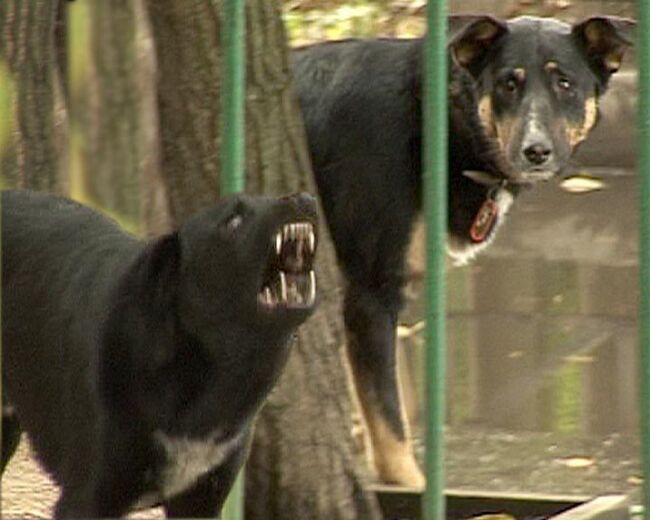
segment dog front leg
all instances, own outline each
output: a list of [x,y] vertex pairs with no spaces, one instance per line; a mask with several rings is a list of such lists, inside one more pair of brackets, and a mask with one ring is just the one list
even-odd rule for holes
[[193,486],[181,494],[168,500],[164,505],[165,513],[168,518],[212,518],[219,517],[223,505],[246,458],[248,444],[248,439],[217,468],[203,477]]

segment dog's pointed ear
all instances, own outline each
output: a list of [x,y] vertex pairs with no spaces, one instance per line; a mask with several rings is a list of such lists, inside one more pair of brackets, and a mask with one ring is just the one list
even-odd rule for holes
[[592,69],[605,85],[611,75],[618,71],[621,65],[623,57],[626,51],[634,42],[634,30],[637,23],[631,19],[609,16],[599,16],[589,18],[575,25],[571,31],[586,54]]
[[176,291],[180,269],[181,248],[180,239],[177,233],[171,233],[157,239],[149,245],[142,258],[143,262],[142,270],[144,285],[143,289],[148,290],[147,299],[150,299],[149,304],[158,310],[166,311],[170,306]]
[[[160,366],[168,362],[173,356],[175,347],[175,306],[179,284],[181,251],[178,233],[172,233],[153,240],[147,245],[120,281],[109,313],[109,317],[104,326],[104,344],[112,350],[112,355],[105,358],[104,375],[110,383],[105,390],[113,393],[112,398],[120,398],[124,386],[115,383],[124,373],[124,367],[122,362],[116,364],[116,360],[128,360],[140,367]],[[133,345],[148,347],[133,349]]]
[[452,58],[456,64],[467,69],[474,76],[478,76],[484,65],[486,56],[497,42],[508,32],[507,24],[499,19],[486,15],[453,15],[448,18],[450,39],[448,47]]

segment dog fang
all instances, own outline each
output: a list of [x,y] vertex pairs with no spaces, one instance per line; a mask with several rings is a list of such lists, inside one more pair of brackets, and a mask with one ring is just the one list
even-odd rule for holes
[[281,255],[283,240],[282,234],[279,231],[275,236],[275,245],[276,253],[279,257]]
[[284,272],[280,270],[279,276],[280,274],[281,288],[281,300],[286,303],[288,298],[287,291],[287,285],[286,276]]

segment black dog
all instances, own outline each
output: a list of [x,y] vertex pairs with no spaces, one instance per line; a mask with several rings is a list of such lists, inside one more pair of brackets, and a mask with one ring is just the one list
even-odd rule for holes
[[[288,341],[294,330],[311,314],[315,303],[315,281],[312,262],[316,246],[316,206],[313,198],[305,194],[279,199],[233,196],[194,216],[176,232],[147,243],[126,234],[113,223],[88,208],[63,198],[31,192],[2,193],[3,387],[13,413],[3,420],[3,446],[14,446],[22,428],[28,433],[41,462],[63,489],[56,507],[56,517],[118,517],[133,509],[162,504],[170,517],[216,516],[247,451],[254,416],[282,370],[289,352]],[[3,466],[13,453],[2,451]]]
[[[406,430],[395,372],[395,332],[403,282],[404,261],[413,222],[421,207],[423,40],[376,39],[329,42],[295,50],[293,60],[294,74],[305,123],[318,188],[347,283],[344,316],[348,337],[347,350],[361,407],[368,426],[375,465],[382,481],[419,486],[425,481],[413,457]],[[596,122],[599,96],[605,91],[610,76],[617,71],[628,44],[632,21],[608,17],[593,17],[573,26],[556,20],[526,17],[505,21],[486,16],[458,16],[451,19],[449,98],[449,256],[457,263],[466,262],[489,243],[512,202],[522,188],[557,175],[566,166],[574,147],[584,140]]]

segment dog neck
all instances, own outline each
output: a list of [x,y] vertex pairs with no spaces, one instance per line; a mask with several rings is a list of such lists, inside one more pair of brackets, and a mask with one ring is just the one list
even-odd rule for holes
[[457,179],[452,188],[452,194],[450,202],[454,207],[450,213],[449,233],[448,254],[454,265],[465,265],[490,244],[495,236],[497,230],[511,206],[514,199],[519,190],[519,186],[512,183],[504,178],[488,172],[471,170],[463,172],[463,176]]

